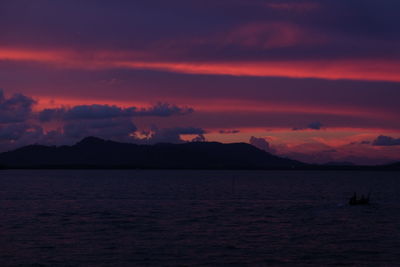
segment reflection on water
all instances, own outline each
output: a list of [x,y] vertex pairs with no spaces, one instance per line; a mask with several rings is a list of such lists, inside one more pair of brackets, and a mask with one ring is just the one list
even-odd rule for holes
[[[398,250],[400,246],[400,173],[383,172],[317,172],[207,171],[100,171],[86,170],[65,171],[56,170],[52,171],[0,171],[0,266],[122,266],[143,265],[158,266],[195,265],[313,265],[317,266],[338,265],[394,265],[400,262]],[[348,206],[347,201],[354,191],[365,194],[371,191],[371,206]]]

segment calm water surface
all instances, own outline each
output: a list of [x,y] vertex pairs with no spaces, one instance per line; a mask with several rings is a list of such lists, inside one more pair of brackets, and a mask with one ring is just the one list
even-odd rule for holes
[[[332,265],[391,266],[400,264],[400,173],[380,172],[320,172],[208,171],[122,171],[79,170],[19,171],[0,171],[0,266],[191,266],[205,265],[220,266],[230,265],[253,266],[327,266]],[[349,207],[347,201],[354,191],[365,193],[372,192],[372,205]]]

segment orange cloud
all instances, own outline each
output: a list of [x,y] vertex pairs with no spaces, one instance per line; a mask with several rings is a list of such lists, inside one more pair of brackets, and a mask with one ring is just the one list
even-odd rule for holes
[[13,61],[23,61],[46,62],[53,62],[62,61],[66,59],[66,55],[64,52],[60,53],[55,52],[51,51],[29,50],[17,49],[1,49],[0,47],[0,60]]
[[357,59],[339,60],[320,60],[298,61],[265,61],[255,62],[243,61],[221,62],[197,62],[175,61],[156,61],[153,55],[147,59],[146,53],[136,52],[107,51],[81,52],[68,51],[62,50],[58,51],[28,50],[13,50],[0,48],[0,60],[22,61],[26,61],[51,64],[60,68],[95,69],[106,69],[121,68],[144,69],[193,74],[221,75],[244,76],[273,77],[308,78],[317,78],[334,80],[339,79],[368,80],[374,81],[375,80],[400,82],[400,62],[393,60]]
[[400,68],[400,62],[379,60],[329,60],[325,61],[279,61],[257,62],[128,62],[115,62],[115,66],[142,69],[150,69],[192,74],[224,75],[241,76],[272,77],[307,78],[315,78],[335,80],[342,79],[379,81],[389,81],[400,82],[400,74],[398,71]]

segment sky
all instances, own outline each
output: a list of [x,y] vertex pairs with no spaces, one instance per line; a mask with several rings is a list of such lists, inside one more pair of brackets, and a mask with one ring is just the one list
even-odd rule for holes
[[360,164],[379,164],[400,161],[400,21],[398,0],[319,0],[189,0],[153,0],[139,1],[109,0],[65,1],[43,0],[0,0],[0,152],[35,143],[51,145],[71,144],[88,135],[119,141],[139,143],[178,142],[194,141],[247,142],[274,154],[312,163],[349,162]]

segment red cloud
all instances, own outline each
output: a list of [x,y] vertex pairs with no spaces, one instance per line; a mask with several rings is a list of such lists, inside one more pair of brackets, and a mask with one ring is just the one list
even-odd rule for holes
[[293,61],[289,60],[253,61],[232,61],[228,62],[214,61],[203,62],[181,61],[158,61],[153,58],[143,60],[145,53],[126,52],[125,57],[123,52],[117,51],[108,51],[92,52],[88,55],[83,52],[74,52],[62,50],[58,51],[26,50],[8,50],[0,49],[0,60],[23,61],[27,61],[50,64],[59,68],[69,68],[93,70],[124,68],[158,70],[171,72],[195,74],[221,75],[267,77],[313,78],[329,79],[334,80],[338,79],[394,81],[400,82],[400,75],[398,71],[400,68],[400,61],[394,60],[354,59],[326,60],[322,61],[316,60],[297,60]]

